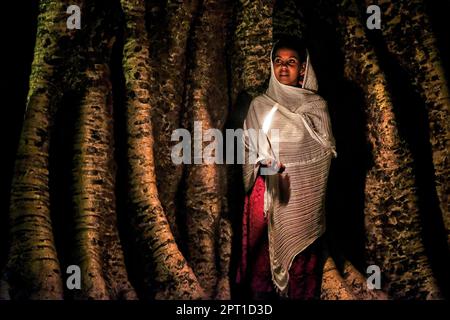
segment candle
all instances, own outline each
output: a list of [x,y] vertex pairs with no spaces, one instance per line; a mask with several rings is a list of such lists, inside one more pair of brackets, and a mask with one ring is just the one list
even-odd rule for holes
[[268,114],[265,118],[263,122],[263,126],[262,128],[264,132],[266,135],[266,137],[269,130],[271,123],[272,122],[274,113],[276,112],[278,108],[276,104],[272,107],[272,108]]
[[270,139],[268,135],[269,129],[273,120],[273,117],[275,113],[278,109],[277,104],[275,104],[264,119],[262,129],[267,139],[269,146],[271,152],[273,157],[273,161],[268,162],[263,160],[261,163],[269,166],[271,170],[268,171],[267,174],[272,174],[277,173],[280,169],[280,165],[274,152],[272,146]]

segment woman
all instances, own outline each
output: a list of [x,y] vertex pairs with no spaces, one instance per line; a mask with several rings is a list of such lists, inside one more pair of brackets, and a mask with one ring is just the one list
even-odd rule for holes
[[[327,179],[332,156],[336,156],[335,148],[326,101],[316,93],[318,88],[317,81],[308,53],[299,40],[292,38],[284,38],[275,43],[271,53],[271,78],[266,93],[252,100],[244,124],[246,161],[243,167],[243,175],[246,194],[243,221],[243,242],[241,262],[239,267],[237,281],[249,290],[250,297],[254,299],[266,299],[280,296],[296,299],[309,299],[318,298],[320,291],[321,266],[318,259],[320,252],[320,238],[325,230],[324,203]],[[260,130],[272,112],[271,129],[276,129],[278,134],[267,134],[266,139],[260,139],[261,135],[248,135],[249,129]],[[255,165],[249,159],[253,153],[257,160]],[[275,167],[277,172],[273,175],[267,166]]]

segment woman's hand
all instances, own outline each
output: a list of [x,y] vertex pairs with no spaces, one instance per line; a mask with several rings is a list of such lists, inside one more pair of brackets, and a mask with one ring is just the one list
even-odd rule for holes
[[280,162],[273,159],[264,159],[260,161],[261,168],[262,167],[272,168],[275,171],[281,174],[282,173],[285,171],[286,167]]

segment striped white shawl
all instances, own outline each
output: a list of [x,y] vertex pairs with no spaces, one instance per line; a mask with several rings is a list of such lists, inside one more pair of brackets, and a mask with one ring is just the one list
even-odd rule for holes
[[[271,129],[278,129],[279,136],[271,136],[272,146],[279,146],[279,160],[287,167],[283,174],[265,175],[265,210],[268,215],[268,233],[272,278],[275,285],[281,294],[286,294],[289,277],[288,271],[295,257],[325,232],[325,222],[324,205],[327,180],[332,156],[336,156],[335,145],[326,101],[316,93],[318,88],[317,81],[308,52],[304,80],[302,88],[284,85],[276,79],[271,60],[271,77],[266,94],[261,95],[252,100],[244,124],[244,133],[248,129],[260,129],[266,116],[275,104],[278,108],[271,123]],[[249,145],[258,146],[257,154],[260,159],[269,156],[267,144],[253,141],[251,136],[245,134],[246,161],[243,167],[243,175],[246,192],[249,192],[254,183],[258,173],[259,165],[248,163]]]

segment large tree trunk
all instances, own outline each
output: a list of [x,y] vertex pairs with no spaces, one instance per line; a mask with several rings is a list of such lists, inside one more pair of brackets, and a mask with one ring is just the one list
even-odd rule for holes
[[114,187],[114,169],[112,131],[112,107],[110,93],[111,85],[108,79],[109,73],[107,64],[97,64],[86,71],[88,87],[81,103],[79,120],[76,127],[74,167],[72,171],[73,175],[74,192],[73,196],[75,241],[74,249],[75,261],[80,267],[83,275],[89,275],[89,277],[82,277],[81,290],[77,295],[81,298],[102,299],[125,297],[135,297],[133,290],[128,282],[123,255],[118,235],[116,219]]
[[[396,58],[399,63],[408,74],[410,81],[425,103],[429,129],[429,140],[432,152],[432,162],[434,166],[435,185],[442,217],[447,233],[447,241],[450,246],[449,184],[449,158],[448,151],[450,147],[449,142],[449,118],[450,100],[448,85],[437,44],[428,15],[425,9],[424,1],[420,0],[400,2],[398,6],[386,1],[380,1],[385,13],[384,18],[386,22],[382,30],[389,50]],[[396,36],[399,28],[404,36]],[[414,24],[419,24],[421,28],[415,28]]]
[[149,47],[147,33],[145,27],[145,7],[140,1],[132,0],[122,0],[122,5],[125,15],[125,40],[123,57],[128,99],[127,105],[128,156],[129,164],[130,194],[132,209],[135,214],[133,218],[138,240],[144,254],[147,269],[147,277],[153,277],[148,281],[154,285],[155,297],[161,299],[172,298],[176,299],[199,298],[203,297],[204,293],[198,282],[196,277],[179,250],[172,234],[158,196],[156,181],[155,163],[153,153],[154,136],[152,130],[150,96],[148,84],[151,72],[149,61]]
[[[218,141],[204,136],[208,128],[224,134],[224,129],[241,127],[251,99],[265,91],[270,74],[270,50],[275,36],[286,33],[305,37],[324,95],[329,102],[337,143],[338,159],[333,163],[329,188],[333,192],[327,205],[330,251],[325,252],[321,299],[435,299],[448,295],[448,240],[450,227],[448,201],[448,83],[436,36],[444,31],[431,28],[432,20],[423,1],[379,1],[382,12],[382,31],[366,29],[364,2],[323,0],[311,1],[223,1],[213,0],[169,1],[151,0],[78,1],[82,16],[82,30],[69,30],[66,26],[68,1],[42,0],[39,7],[38,26],[25,115],[17,152],[9,206],[9,254],[0,260],[5,262],[0,279],[0,299],[228,299],[238,296],[234,290],[235,257],[239,256],[243,192],[241,166],[203,162]],[[179,128],[190,130],[194,155],[193,163],[177,165],[172,162],[172,132]],[[64,290],[66,267],[75,264],[81,268],[81,290]],[[373,263],[381,268],[382,290],[369,290],[364,269]],[[359,243],[351,242],[346,232],[354,227],[361,236]],[[368,152],[370,160],[360,156],[361,164],[352,155]],[[344,249],[338,245],[357,246],[361,251]],[[357,186],[351,175],[361,173]],[[351,209],[359,223],[346,214]],[[349,105],[363,111],[357,116]],[[361,122],[348,129],[350,120]],[[350,193],[349,203],[340,200]],[[343,166],[349,158],[354,162]],[[218,146],[215,151],[227,151]]]
[[180,234],[177,219],[177,196],[182,178],[183,166],[173,164],[171,157],[171,148],[173,144],[171,137],[173,131],[180,127],[183,108],[187,70],[186,69],[186,55],[188,43],[188,37],[190,36],[193,22],[199,7],[198,1],[191,1],[175,2],[169,1],[164,8],[160,4],[150,2],[148,10],[152,13],[150,24],[150,52],[153,75],[150,82],[151,92],[152,115],[154,136],[158,137],[154,145],[159,196],[173,234],[183,250],[183,242],[180,238]]
[[393,103],[386,78],[379,65],[374,49],[366,38],[365,31],[358,17],[356,5],[352,2],[341,8],[339,19],[340,23],[346,62],[344,71],[347,78],[359,84],[364,93],[368,121],[367,132],[372,149],[373,165],[367,174],[365,191],[366,197],[365,217],[366,221],[366,243],[368,262],[382,268],[387,279],[386,288],[391,295],[398,297],[405,297],[415,295],[416,298],[438,298],[440,294],[426,255],[421,236],[422,228],[418,208],[414,174],[411,169],[413,162],[410,150],[400,137],[397,129]]
[[9,290],[1,289],[2,296],[15,299],[19,298],[30,299],[61,299],[63,295],[61,272],[54,242],[50,214],[49,173],[49,153],[50,129],[56,107],[61,97],[61,74],[56,73],[58,68],[62,68],[63,62],[59,57],[63,55],[60,45],[65,29],[65,2],[48,0],[40,2],[37,37],[24,122],[18,149],[13,180],[12,184],[9,221],[10,231],[10,250],[6,268],[3,272],[1,285]]
[[83,29],[87,44],[86,49],[81,47],[78,52],[86,55],[89,59],[80,73],[73,89],[81,94],[74,132],[74,154],[72,174],[73,192],[72,198],[74,213],[73,223],[74,228],[73,262],[81,267],[81,291],[75,291],[74,296],[81,299],[136,299],[136,294],[129,283],[117,226],[115,191],[115,171],[112,106],[112,89],[109,66],[112,47],[115,39],[114,34],[117,29],[110,25],[113,5],[110,9],[100,3],[96,4],[86,1],[83,8],[89,7],[89,13],[84,15],[84,21],[90,21]]
[[227,114],[228,101],[227,82],[225,59],[226,25],[230,16],[228,8],[230,4],[225,1],[206,0],[201,9],[202,14],[196,22],[193,37],[194,42],[191,69],[187,78],[186,99],[186,112],[185,127],[189,128],[191,132],[193,151],[193,164],[186,166],[186,220],[189,260],[208,298],[215,298],[218,282],[217,247],[221,229],[220,224],[224,194],[226,186],[222,183],[224,166],[216,163],[208,163],[206,157],[217,157],[223,141],[216,140],[220,137],[206,136],[206,130],[213,129],[221,134]]
[[267,68],[270,59],[267,54],[271,47],[272,43],[272,17],[274,1],[239,1],[236,10],[236,23],[234,35],[234,41],[233,52],[231,60],[232,80],[231,84],[232,102],[235,103],[238,94],[244,91],[254,97],[265,90],[265,86],[267,79],[270,74],[270,69]]

